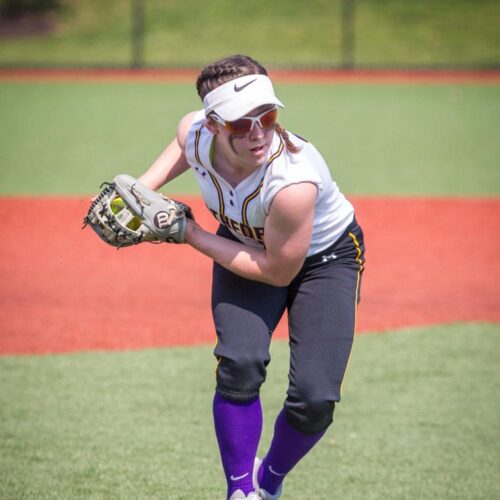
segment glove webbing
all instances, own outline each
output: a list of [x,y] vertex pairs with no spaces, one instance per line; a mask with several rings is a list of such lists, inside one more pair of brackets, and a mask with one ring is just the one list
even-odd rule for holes
[[[82,229],[83,229],[90,223],[89,215],[100,202],[101,204],[101,208],[99,212],[100,216],[105,219],[110,228],[116,233],[116,239],[119,240],[120,236],[129,234],[113,219],[110,219],[107,214],[107,210],[102,200],[108,196],[111,192],[115,190],[116,183],[105,182],[100,185],[100,189],[106,186],[91,204],[87,216],[84,217]],[[144,234],[141,232],[136,238],[132,238],[132,243],[137,244],[142,241]],[[140,199],[132,189],[132,193],[140,205],[143,206],[144,200]],[[124,244],[118,244],[117,249],[121,248]],[[151,241],[148,243],[161,243]]]
[[[100,192],[98,196],[94,200],[91,205],[88,211],[87,216],[84,217],[82,229],[84,229],[88,224],[90,222],[89,215],[99,202],[113,190],[116,184],[112,183],[105,182],[100,185],[100,190],[104,185],[106,188]],[[104,215],[105,211],[104,205],[103,204],[101,210],[100,215]]]

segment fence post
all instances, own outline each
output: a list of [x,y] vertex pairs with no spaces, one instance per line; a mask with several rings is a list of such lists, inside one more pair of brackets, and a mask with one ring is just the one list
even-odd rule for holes
[[131,0],[131,14],[132,18],[131,41],[131,67],[137,69],[142,68],[144,64],[144,0]]
[[353,69],[355,65],[355,58],[354,54],[355,46],[355,4],[356,0],[341,0],[341,67],[345,69]]

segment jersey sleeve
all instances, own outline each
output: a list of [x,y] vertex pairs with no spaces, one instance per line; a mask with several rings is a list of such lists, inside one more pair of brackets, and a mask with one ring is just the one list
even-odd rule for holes
[[295,184],[306,182],[312,183],[316,185],[320,193],[323,188],[323,181],[319,167],[324,168],[325,163],[322,157],[306,142],[299,153],[289,153],[284,150],[278,159],[269,166],[264,179],[262,193],[262,206],[265,214],[268,215],[270,207],[274,198],[279,191],[288,186]]

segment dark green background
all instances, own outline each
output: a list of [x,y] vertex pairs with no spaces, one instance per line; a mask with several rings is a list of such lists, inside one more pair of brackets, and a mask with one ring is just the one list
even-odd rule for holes
[[[151,66],[200,66],[221,56],[238,52],[251,54],[268,66],[339,67],[347,58],[343,55],[342,0],[248,0],[237,2],[233,0],[143,0],[144,14],[143,64]],[[357,66],[453,66],[500,67],[500,3],[495,0],[352,0],[353,10],[353,39],[349,56]],[[0,44],[0,65],[32,64],[47,65],[130,65],[132,60],[132,6],[141,0],[71,0],[61,2],[63,7],[55,19],[53,31],[43,36],[22,38],[16,37],[3,39]]]

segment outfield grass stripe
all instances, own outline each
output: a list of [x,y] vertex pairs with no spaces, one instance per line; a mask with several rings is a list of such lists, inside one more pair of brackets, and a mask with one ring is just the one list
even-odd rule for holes
[[[277,93],[287,107],[280,112],[280,123],[314,143],[325,157],[343,192],[360,195],[463,195],[498,196],[500,192],[500,171],[496,160],[500,155],[500,144],[497,139],[500,111],[500,85],[380,85],[276,84]],[[169,83],[90,84],[84,82],[68,84],[1,82],[0,87],[0,177],[0,194],[94,194],[102,182],[124,172],[138,176],[152,163],[175,134],[177,123],[188,111],[202,107],[193,84]],[[168,186],[173,194],[197,192],[195,177],[189,172]]]
[[[93,499],[198,499],[223,497],[224,481],[212,426],[211,407],[216,361],[209,346],[108,353],[97,352],[49,356],[0,357],[0,422],[0,466],[2,470],[0,498]],[[499,379],[500,325],[458,324],[421,329],[407,329],[392,333],[356,337],[342,403],[337,405],[334,423],[321,442],[286,481],[286,498],[328,500],[332,498],[392,500],[409,499],[490,499],[498,497],[500,490],[496,469],[500,456],[497,388]],[[264,454],[271,438],[273,420],[281,408],[287,385],[288,345],[283,340],[272,343],[272,360],[262,394],[265,428],[259,452]]]

